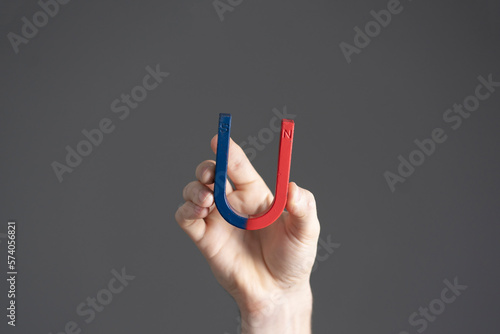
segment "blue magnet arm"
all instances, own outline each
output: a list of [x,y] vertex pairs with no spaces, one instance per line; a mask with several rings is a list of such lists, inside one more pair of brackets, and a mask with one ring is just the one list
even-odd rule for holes
[[226,191],[226,185],[228,162],[229,145],[230,141],[231,119],[231,115],[221,113],[219,116],[218,139],[217,148],[215,173],[214,196],[215,203],[220,214],[226,221],[239,228],[246,229],[248,218],[236,214],[229,204],[225,195]]

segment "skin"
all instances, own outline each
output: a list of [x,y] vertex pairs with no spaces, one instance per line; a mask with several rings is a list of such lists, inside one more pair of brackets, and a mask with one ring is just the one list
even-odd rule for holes
[[[214,205],[213,188],[216,161],[208,160],[199,164],[195,172],[196,180],[187,184],[183,191],[183,196],[186,202],[178,209],[175,215],[177,222],[193,241],[207,260],[218,282],[229,292],[236,302],[240,310],[242,321],[242,334],[295,333],[306,334],[311,333],[312,295],[310,284],[310,276],[316,255],[320,226],[316,210],[316,203],[312,193],[299,187],[293,182],[289,183],[288,199],[286,209],[277,221],[264,229],[253,231],[242,230],[231,225],[223,219]],[[231,139],[229,150],[228,176],[234,184],[234,188],[227,182],[227,197],[230,204],[237,212],[249,215],[259,214],[266,211],[273,201],[273,194],[252,165],[241,148]],[[211,141],[212,150],[216,153],[217,135]]]

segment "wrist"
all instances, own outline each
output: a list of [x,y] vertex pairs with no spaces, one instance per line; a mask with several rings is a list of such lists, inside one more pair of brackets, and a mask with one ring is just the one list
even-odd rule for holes
[[306,334],[311,333],[311,320],[313,301],[312,293],[309,282],[286,290],[278,289],[259,298],[246,298],[245,300],[237,301],[241,314],[242,334],[253,334],[257,333],[262,334],[270,333],[295,334]]

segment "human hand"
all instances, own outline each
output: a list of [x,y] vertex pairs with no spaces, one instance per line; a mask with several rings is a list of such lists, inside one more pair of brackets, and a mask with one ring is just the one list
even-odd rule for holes
[[[206,160],[197,167],[195,172],[197,180],[190,183],[184,188],[183,195],[186,203],[178,209],[175,216],[178,223],[198,247],[207,260],[218,282],[231,294],[240,308],[244,333],[254,333],[258,327],[260,333],[310,333],[310,320],[312,309],[312,296],[309,280],[316,255],[320,226],[317,216],[314,196],[308,191],[299,187],[294,182],[290,183],[286,208],[278,220],[264,229],[252,231],[239,229],[228,223],[223,219],[214,205],[213,188],[215,173],[215,160]],[[228,175],[234,185],[234,190],[228,181],[226,185],[228,202],[238,212],[249,215],[255,215],[266,211],[272,204],[273,194],[252,165],[241,148],[231,139],[229,150]],[[212,150],[216,153],[217,135],[211,141]],[[282,326],[287,326],[288,332],[284,331]]]

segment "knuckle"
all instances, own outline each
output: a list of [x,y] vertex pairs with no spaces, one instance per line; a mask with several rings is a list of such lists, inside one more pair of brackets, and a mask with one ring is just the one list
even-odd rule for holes
[[190,202],[189,213],[189,218],[192,219],[198,219],[202,217],[203,215],[204,208],[194,203]]

